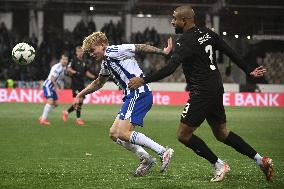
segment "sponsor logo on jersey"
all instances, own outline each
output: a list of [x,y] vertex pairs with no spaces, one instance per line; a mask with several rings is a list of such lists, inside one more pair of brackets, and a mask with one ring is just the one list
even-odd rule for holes
[[199,38],[198,37],[198,41],[201,45],[202,44],[211,38],[211,35],[210,37],[208,33],[206,33],[206,34]]

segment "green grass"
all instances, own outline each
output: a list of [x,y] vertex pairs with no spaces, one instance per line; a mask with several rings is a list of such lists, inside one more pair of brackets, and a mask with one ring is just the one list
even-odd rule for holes
[[[14,104],[0,103],[0,188],[52,188],[115,188],[152,188],[180,189],[189,188],[193,189],[202,188],[284,188],[284,108],[226,108],[227,112],[228,127],[241,136],[249,143],[258,150],[259,154],[268,155],[274,160],[275,170],[275,176],[272,183],[267,183],[262,173],[253,161],[216,140],[205,122],[195,133],[205,140],[212,149],[222,159],[228,162],[232,171],[227,175],[225,181],[220,183],[209,183],[212,173],[212,167],[207,161],[199,157],[179,143],[176,139],[176,131],[179,121],[179,116],[183,108],[179,107],[154,106],[145,119],[145,128],[136,128],[164,146],[171,146],[175,151],[174,157],[169,170],[166,174],[159,174],[159,163],[147,176],[140,178],[134,178],[131,174],[139,163],[135,156],[110,140],[108,136],[108,132],[119,107],[115,106],[89,105],[84,107],[82,116],[86,122],[85,127],[76,127],[75,122],[75,114],[72,114],[66,125],[60,120],[61,110],[69,106],[64,104],[52,112],[48,118],[52,123],[51,127],[39,126],[37,120],[42,111],[43,104]],[[86,157],[86,152],[93,155]]]

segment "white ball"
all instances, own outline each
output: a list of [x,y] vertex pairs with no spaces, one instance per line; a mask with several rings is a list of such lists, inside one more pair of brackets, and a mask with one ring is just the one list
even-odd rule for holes
[[35,49],[30,45],[26,43],[19,43],[13,48],[12,53],[12,57],[14,61],[18,64],[22,65],[26,65],[30,63],[34,60],[35,56]]

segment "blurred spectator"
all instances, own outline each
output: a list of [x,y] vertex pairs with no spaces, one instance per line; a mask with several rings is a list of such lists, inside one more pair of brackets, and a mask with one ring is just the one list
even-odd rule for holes
[[7,79],[6,84],[6,88],[14,88],[15,86],[14,80],[12,79]]
[[[8,30],[4,23],[0,23],[0,80],[5,81],[8,79],[30,81],[36,81],[45,79],[49,72],[50,68],[56,61],[56,57],[64,51],[71,52],[74,54],[73,50],[76,46],[81,45],[84,37],[89,34],[96,31],[96,23],[91,19],[83,19],[77,23],[73,31],[66,30],[58,33],[58,28],[48,27],[45,37],[41,44],[38,44],[38,40],[34,34],[30,38],[26,37],[20,38],[18,34]],[[110,21],[109,23],[105,23],[101,30],[101,31],[105,32],[110,41],[110,44],[134,43],[138,44],[143,43],[149,44],[158,47],[163,48],[166,44],[169,35],[165,34],[159,34],[155,28],[147,28],[142,32],[139,31],[131,36],[131,41],[125,42],[125,36],[124,25],[120,20],[116,23]],[[247,83],[265,83],[282,84],[284,83],[284,51],[279,53],[279,49],[275,49],[274,52],[265,52],[263,57],[258,57],[261,53],[256,49],[252,48],[245,61],[265,66],[268,70],[266,77],[267,81],[263,78],[257,81],[247,78]],[[12,48],[19,42],[26,42],[32,45],[36,50],[36,56],[34,62],[27,66],[21,66],[13,62],[11,55]],[[137,60],[143,69],[145,74],[151,73],[163,67],[167,60],[162,56],[152,54],[148,55],[142,53],[137,55]],[[224,60],[224,64],[219,64],[218,66],[224,82],[229,83],[235,83],[234,78],[235,79],[231,63]],[[162,80],[165,82],[182,82],[185,80],[182,73],[182,69],[180,67],[174,74]],[[94,64],[90,56],[86,53],[85,57],[86,61],[91,67],[92,74],[97,74],[100,64]],[[263,45],[262,46],[267,47],[267,45]],[[178,36],[172,36],[175,38]]]

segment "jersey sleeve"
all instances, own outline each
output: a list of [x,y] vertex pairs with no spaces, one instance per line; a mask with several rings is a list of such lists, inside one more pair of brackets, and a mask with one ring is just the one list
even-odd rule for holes
[[56,78],[59,76],[60,72],[60,70],[58,66],[56,65],[52,67],[50,73],[52,74],[50,75]]
[[133,44],[124,44],[120,45],[114,45],[107,47],[106,52],[106,56],[116,59],[121,59],[125,58],[134,57],[135,55],[135,45]]
[[175,43],[174,49],[172,55],[170,59],[170,62],[180,65],[181,63],[185,61],[186,57],[190,54],[189,49],[186,44],[184,39],[182,38],[178,39],[177,39]]
[[254,69],[249,66],[249,65],[245,63],[241,57],[223,40],[219,35],[213,32],[212,33],[213,37],[214,36],[216,48],[225,54],[240,68],[247,74],[248,74]]
[[110,72],[107,66],[106,64],[105,66],[105,62],[102,62],[101,64],[101,68],[99,74],[100,75],[106,77],[110,76]]

